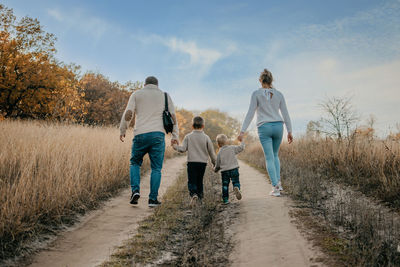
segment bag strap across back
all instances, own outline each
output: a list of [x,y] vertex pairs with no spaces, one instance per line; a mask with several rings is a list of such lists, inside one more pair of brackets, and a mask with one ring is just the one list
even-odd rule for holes
[[168,108],[168,103],[167,94],[168,93],[164,92],[165,98],[165,111],[169,111]]

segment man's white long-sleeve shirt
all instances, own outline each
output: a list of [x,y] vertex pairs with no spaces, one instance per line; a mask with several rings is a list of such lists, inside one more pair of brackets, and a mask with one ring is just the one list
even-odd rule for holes
[[[155,85],[150,84],[145,86],[141,89],[133,93],[130,97],[126,108],[123,114],[120,125],[120,134],[125,135],[127,129],[133,117],[135,117],[134,136],[141,134],[152,132],[165,132],[163,121],[163,113],[165,106],[165,94]],[[168,94],[167,95],[169,112],[175,115],[175,108],[172,100]],[[177,121],[173,127],[172,138],[177,140],[179,135],[178,126]],[[132,114],[131,116],[127,115],[128,110]]]

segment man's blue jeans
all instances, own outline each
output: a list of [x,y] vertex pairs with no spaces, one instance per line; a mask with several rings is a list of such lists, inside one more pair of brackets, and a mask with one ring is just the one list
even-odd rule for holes
[[148,153],[150,158],[151,166],[150,193],[149,198],[156,201],[158,194],[158,192],[161,180],[161,172],[163,164],[165,148],[165,134],[161,132],[150,132],[145,134],[136,135],[133,140],[132,150],[130,162],[130,179],[132,191],[140,191],[140,169],[143,161],[143,157]]

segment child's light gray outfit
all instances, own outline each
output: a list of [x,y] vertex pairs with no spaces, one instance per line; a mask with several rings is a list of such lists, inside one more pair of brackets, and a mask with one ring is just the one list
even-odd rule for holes
[[239,165],[237,160],[236,155],[244,150],[245,146],[246,145],[242,142],[239,146],[235,145],[226,145],[220,148],[219,153],[218,153],[216,162],[215,171],[216,172],[220,170],[223,172],[224,171],[233,170],[231,169],[239,168]]
[[183,142],[181,146],[175,145],[172,147],[179,152],[187,152],[187,162],[196,162],[207,163],[210,156],[212,164],[215,165],[216,157],[213,145],[211,140],[209,136],[205,134],[203,130],[194,130],[185,136]]

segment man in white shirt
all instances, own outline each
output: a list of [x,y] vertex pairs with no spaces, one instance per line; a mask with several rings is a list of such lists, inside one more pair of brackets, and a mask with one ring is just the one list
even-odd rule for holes
[[[163,123],[163,113],[165,106],[165,93],[158,88],[158,81],[155,77],[151,76],[146,78],[144,87],[131,95],[121,120],[120,127],[120,139],[123,143],[125,137],[126,131],[132,119],[135,117],[134,137],[130,162],[130,177],[132,192],[130,203],[137,204],[140,197],[140,170],[145,154],[149,154],[151,165],[150,194],[148,203],[150,207],[157,206],[161,204],[157,199],[159,186],[161,181],[161,171],[164,159],[165,145],[165,131]],[[172,134],[171,144],[178,144],[178,127],[176,118],[174,105],[169,95],[167,93],[168,108],[175,123]]]

